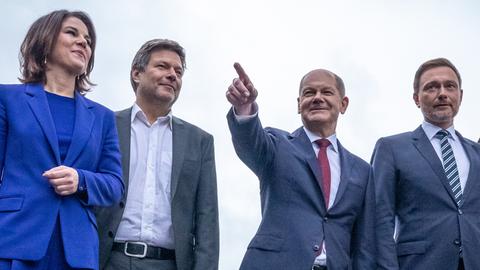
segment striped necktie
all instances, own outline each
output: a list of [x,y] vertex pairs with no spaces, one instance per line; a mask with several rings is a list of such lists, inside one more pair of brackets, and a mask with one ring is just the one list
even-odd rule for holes
[[452,147],[448,141],[449,132],[445,130],[441,130],[437,132],[435,137],[440,139],[440,143],[443,163],[444,170],[446,175],[449,182],[449,185],[454,195],[457,204],[459,207],[463,199],[463,195],[460,183],[459,175],[457,166]]

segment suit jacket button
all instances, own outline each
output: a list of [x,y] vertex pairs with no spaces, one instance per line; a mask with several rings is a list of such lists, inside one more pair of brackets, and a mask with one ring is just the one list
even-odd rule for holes
[[461,215],[463,214],[463,211],[460,209],[458,209],[458,214]]
[[326,222],[328,221],[328,217],[324,217],[323,219],[325,223]]
[[120,208],[124,208],[125,206],[125,204],[122,200],[119,204]]
[[459,244],[460,246],[460,241],[457,239],[455,239],[453,243],[458,246]]
[[320,246],[318,245],[314,245],[313,248],[314,251],[319,251],[320,250]]
[[108,235],[111,239],[112,238],[114,237],[114,233],[112,231],[108,231]]

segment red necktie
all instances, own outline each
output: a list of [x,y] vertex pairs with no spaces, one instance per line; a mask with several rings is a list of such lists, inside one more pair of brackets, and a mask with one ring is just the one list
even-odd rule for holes
[[327,149],[330,144],[330,141],[326,139],[320,139],[316,141],[317,144],[320,148],[317,159],[321,170],[322,176],[322,183],[321,183],[324,194],[325,201],[327,209],[328,209],[329,203],[330,191],[331,179],[331,175],[329,163],[327,153]]

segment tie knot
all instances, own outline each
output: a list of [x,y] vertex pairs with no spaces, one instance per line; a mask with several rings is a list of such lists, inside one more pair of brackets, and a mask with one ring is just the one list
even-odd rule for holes
[[326,148],[331,144],[329,140],[327,139],[320,139],[315,141],[320,148]]
[[451,134],[446,130],[442,130],[444,129],[440,130],[436,133],[435,137],[441,140],[445,137],[447,137]]

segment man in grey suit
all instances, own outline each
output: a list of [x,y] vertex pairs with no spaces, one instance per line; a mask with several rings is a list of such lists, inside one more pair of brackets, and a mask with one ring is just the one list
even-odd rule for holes
[[427,61],[420,66],[415,74],[413,100],[424,116],[424,122],[414,131],[378,139],[372,158],[376,191],[377,213],[377,230],[378,269],[423,270],[427,269],[444,270],[453,270],[460,269],[475,270],[480,269],[480,205],[480,148],[478,144],[462,137],[460,133],[454,129],[454,119],[459,109],[463,94],[460,74],[454,65],[448,59],[440,58]]
[[98,209],[97,218],[100,243],[100,269],[123,269],[127,270],[140,269],[171,270],[213,270],[218,269],[219,238],[216,178],[214,158],[213,137],[204,131],[172,115],[171,108],[179,96],[185,67],[185,51],[177,42],[164,39],[155,39],[147,42],[142,46],[133,59],[131,70],[131,83],[136,95],[136,101],[132,107],[117,113],[117,125],[122,155],[123,174],[127,189],[126,195],[119,204],[110,208]]
[[235,67],[239,76],[230,86],[226,94],[227,99],[233,106],[227,117],[235,149],[239,157],[259,177],[262,212],[262,222],[256,234],[250,243],[241,265],[241,270],[275,270],[279,269],[292,270],[371,270],[375,268],[374,223],[374,187],[369,164],[351,153],[340,144],[335,131],[339,115],[345,113],[349,100],[345,95],[345,87],[341,78],[328,70],[318,69],[307,73],[301,80],[298,100],[298,110],[304,125],[292,133],[273,128],[263,128],[258,117],[258,108],[256,103],[257,91],[240,65],[236,62]]

